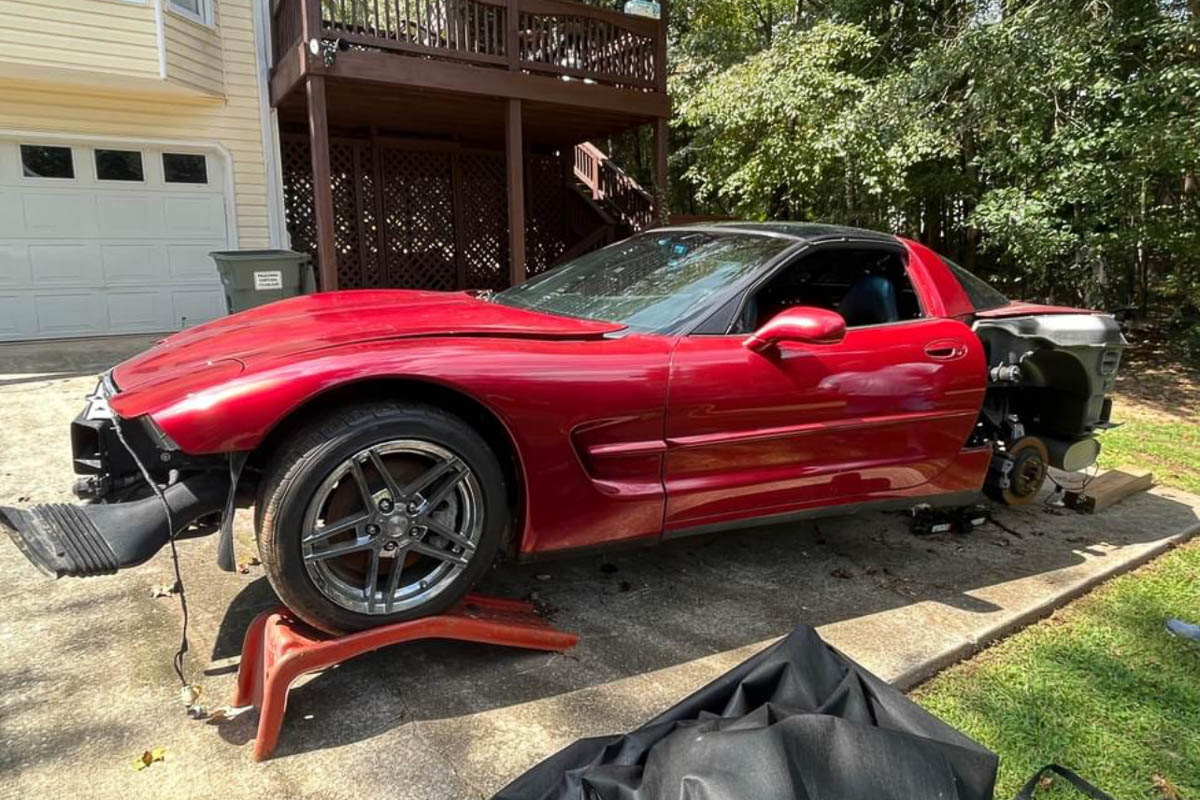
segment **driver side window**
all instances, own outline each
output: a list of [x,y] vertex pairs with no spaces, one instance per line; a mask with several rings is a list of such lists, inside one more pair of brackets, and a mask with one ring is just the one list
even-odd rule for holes
[[731,334],[745,334],[756,330],[785,308],[796,306],[811,306],[835,311],[844,317],[848,328],[885,324],[920,318],[922,314],[919,302],[906,270],[904,256],[892,249],[840,248],[823,249],[801,256],[752,293],[731,328]]

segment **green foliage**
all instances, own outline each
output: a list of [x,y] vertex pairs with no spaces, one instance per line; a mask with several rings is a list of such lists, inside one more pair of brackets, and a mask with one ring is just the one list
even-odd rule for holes
[[747,217],[820,219],[887,229],[920,239],[1024,297],[1107,306],[1167,307],[1181,326],[1200,320],[1200,24],[1187,4],[1162,0],[945,0],[923,4],[846,0],[778,5],[768,1],[687,0],[672,22],[672,88],[677,109],[674,125],[675,207],[687,213],[730,213]]

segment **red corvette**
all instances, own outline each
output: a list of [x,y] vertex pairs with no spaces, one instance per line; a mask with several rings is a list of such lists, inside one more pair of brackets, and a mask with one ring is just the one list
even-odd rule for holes
[[[1112,317],[1082,310],[1015,303],[918,243],[866,231],[815,224],[730,224],[649,230],[498,294],[368,290],[312,295],[272,304],[181,332],[107,373],[72,431],[78,494],[92,503],[0,510],[24,554],[51,576],[103,574],[146,561],[172,537],[212,532],[239,500],[253,499],[260,555],[276,593],[300,616],[324,630],[341,632],[444,610],[465,593],[500,552],[525,558],[869,507],[967,502],[982,488],[1009,504],[1035,498],[1050,465],[1076,470],[1094,462],[1124,341]],[[233,567],[228,524],[217,548],[222,566]]]

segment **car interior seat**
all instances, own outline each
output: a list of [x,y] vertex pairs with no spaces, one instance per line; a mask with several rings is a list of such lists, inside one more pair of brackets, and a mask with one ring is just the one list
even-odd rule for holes
[[892,281],[884,276],[876,275],[865,275],[854,284],[841,300],[838,310],[848,326],[858,326],[896,322],[899,318],[896,289]]

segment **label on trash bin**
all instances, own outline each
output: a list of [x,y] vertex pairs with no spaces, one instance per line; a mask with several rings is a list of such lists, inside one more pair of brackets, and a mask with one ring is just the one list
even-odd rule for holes
[[270,271],[256,271],[253,273],[254,281],[254,288],[256,291],[269,290],[278,290],[283,288],[282,271],[278,270]]

